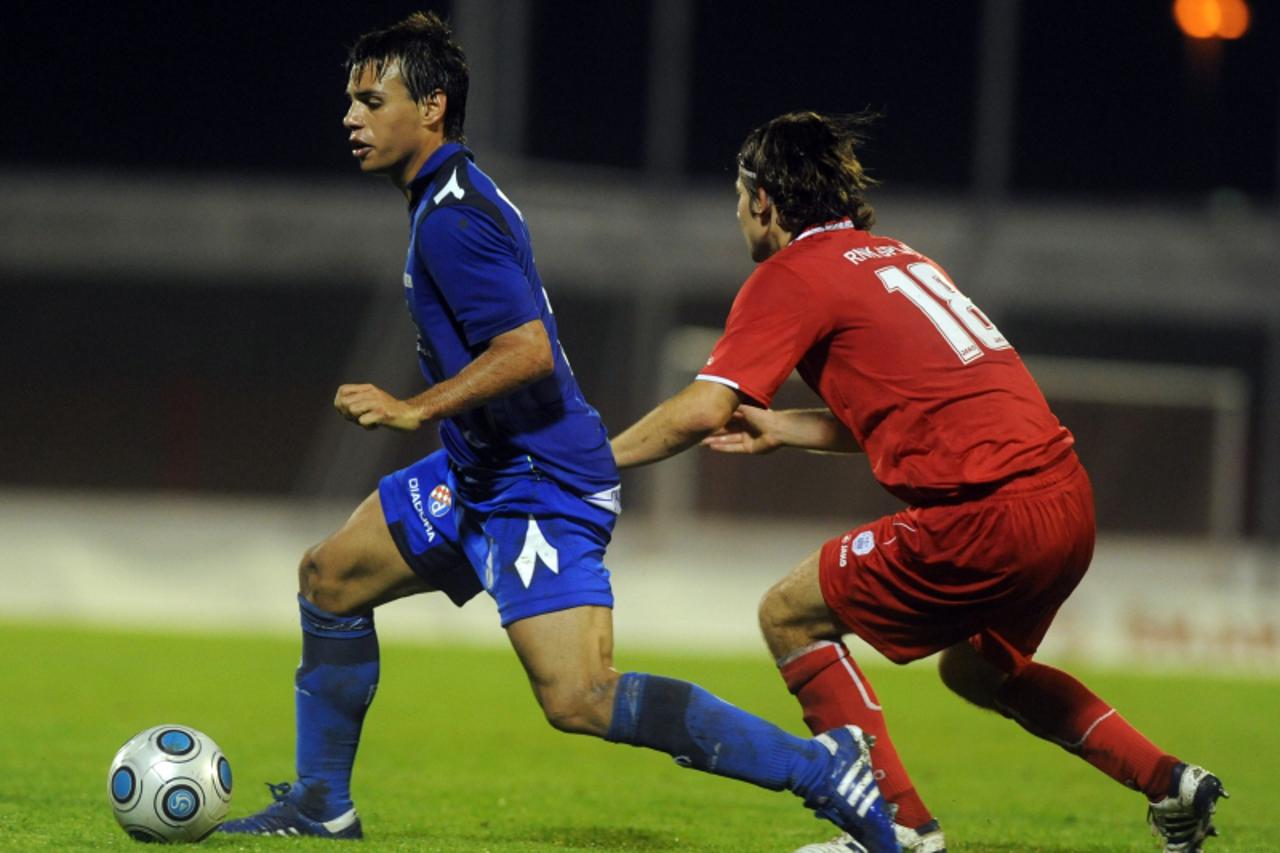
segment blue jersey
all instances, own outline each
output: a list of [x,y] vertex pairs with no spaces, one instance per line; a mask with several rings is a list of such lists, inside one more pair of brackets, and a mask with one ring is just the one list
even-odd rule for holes
[[567,489],[601,504],[615,504],[619,479],[606,430],[597,412],[584,400],[559,341],[555,319],[534,263],[530,234],[522,216],[490,178],[475,166],[470,150],[450,142],[436,150],[410,185],[411,235],[404,276],[406,301],[417,328],[419,360],[424,377],[433,384],[454,376],[480,355],[495,336],[537,319],[544,323],[556,364],[552,375],[439,424],[443,445],[459,475],[458,489],[481,501],[505,489],[516,478],[549,476]]

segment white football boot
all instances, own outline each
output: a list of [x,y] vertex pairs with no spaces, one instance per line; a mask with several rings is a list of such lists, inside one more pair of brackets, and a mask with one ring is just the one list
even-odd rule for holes
[[[946,853],[945,837],[936,820],[932,821],[919,828],[924,832],[895,824],[895,833],[897,841],[903,853]],[[845,834],[830,841],[808,845],[798,849],[794,853],[864,853],[865,849],[849,835]]]
[[845,834],[831,840],[807,845],[794,851],[794,853],[866,853],[866,848],[853,839],[851,835]]
[[1195,765],[1179,764],[1174,770],[1174,794],[1149,805],[1148,820],[1154,834],[1163,840],[1165,853],[1199,853],[1206,838],[1218,835],[1212,823],[1218,799],[1229,797],[1218,778],[1203,768]]

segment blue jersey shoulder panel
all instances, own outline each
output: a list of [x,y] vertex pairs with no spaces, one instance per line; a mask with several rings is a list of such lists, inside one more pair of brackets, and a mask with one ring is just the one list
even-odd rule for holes
[[[513,233],[500,207],[480,189],[476,185],[472,177],[472,161],[464,148],[446,160],[438,170],[428,192],[424,194],[423,217],[440,208],[463,205],[484,213],[507,237],[512,237]],[[497,188],[491,182],[487,182],[496,194]]]

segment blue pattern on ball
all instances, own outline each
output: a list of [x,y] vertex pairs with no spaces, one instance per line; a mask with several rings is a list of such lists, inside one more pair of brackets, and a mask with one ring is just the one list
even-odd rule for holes
[[186,732],[175,730],[168,730],[161,735],[158,742],[161,749],[166,752],[173,755],[181,755],[190,751],[194,746],[194,741]]
[[176,820],[184,820],[193,816],[197,809],[199,803],[196,794],[191,788],[184,786],[178,786],[167,794],[164,803],[164,809],[167,815]]
[[224,757],[219,758],[217,769],[219,782],[226,793],[230,794],[232,789],[232,772],[228,760]]
[[117,769],[113,775],[111,784],[113,797],[119,802],[123,803],[129,800],[134,792],[135,782],[134,773],[128,768],[122,767]]

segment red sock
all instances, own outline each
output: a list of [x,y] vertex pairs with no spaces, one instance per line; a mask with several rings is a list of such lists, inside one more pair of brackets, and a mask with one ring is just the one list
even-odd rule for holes
[[892,743],[876,694],[842,643],[822,642],[782,665],[780,669],[788,688],[798,699],[803,709],[805,724],[816,734],[848,724],[857,725],[877,740],[869,755],[883,797],[898,807],[895,823],[915,829],[933,819],[917,793]]
[[1033,662],[1005,682],[997,692],[996,701],[1001,711],[1037,736],[1058,744],[1121,783],[1143,792],[1152,802],[1168,795],[1177,758],[1163,752],[1126,721],[1113,709],[1072,676],[1054,668]]

